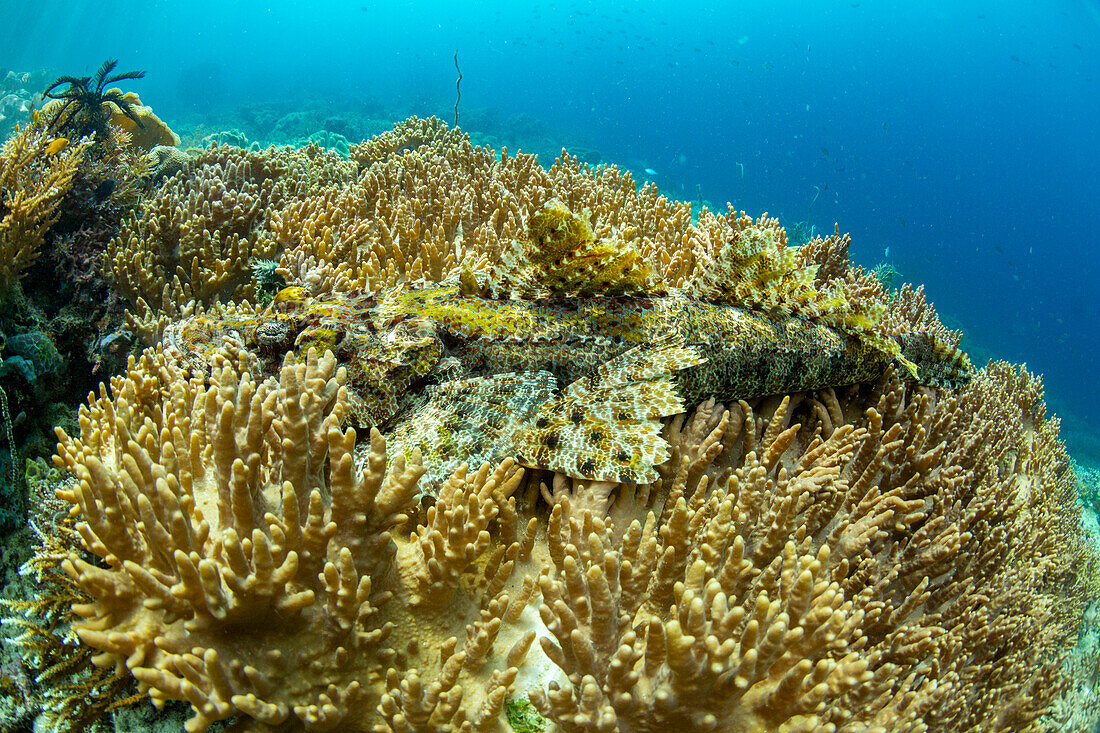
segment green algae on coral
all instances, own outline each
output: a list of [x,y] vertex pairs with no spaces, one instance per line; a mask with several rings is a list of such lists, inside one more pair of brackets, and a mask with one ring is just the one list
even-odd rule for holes
[[544,730],[547,722],[535,709],[533,705],[525,698],[513,698],[506,703],[506,717],[509,725],[515,733],[533,733]]

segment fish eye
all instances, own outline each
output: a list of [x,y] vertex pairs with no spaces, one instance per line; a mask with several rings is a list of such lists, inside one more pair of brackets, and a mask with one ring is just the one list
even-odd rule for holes
[[293,344],[294,333],[290,325],[287,321],[265,321],[256,327],[252,333],[252,339],[260,351],[269,354],[284,352],[290,350]]

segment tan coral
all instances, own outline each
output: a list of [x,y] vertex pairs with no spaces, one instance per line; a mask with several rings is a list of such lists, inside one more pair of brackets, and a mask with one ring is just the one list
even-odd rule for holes
[[269,254],[260,249],[258,233],[271,203],[274,181],[255,177],[248,162],[223,168],[219,165],[202,165],[189,174],[176,174],[165,183],[158,195],[143,202],[140,216],[127,221],[107,249],[108,269],[117,288],[141,308],[141,301],[149,303],[162,313],[175,316],[181,307],[193,300],[209,305],[214,302],[245,297],[252,292],[248,264],[252,258]]
[[461,140],[468,139],[466,135],[457,129],[450,129],[446,123],[435,117],[423,119],[414,116],[396,124],[393,128],[360,143],[350,146],[349,157],[358,163],[361,168],[367,168],[376,163],[405,151],[414,150],[427,145],[437,145],[452,146]]
[[163,331],[165,318],[179,318],[221,302],[254,299],[251,264],[256,259],[277,257],[285,244],[266,229],[270,217],[285,204],[351,176],[355,165],[314,145],[300,150],[270,148],[264,151],[246,151],[225,146],[211,147],[183,160],[180,171],[166,180],[155,195],[145,198],[139,212],[125,223],[108,247],[106,270],[115,287],[134,305],[136,312],[130,315],[130,327],[153,343]]
[[[684,288],[704,299],[731,299],[745,306],[816,316],[832,314],[837,325],[865,330],[876,328],[887,303],[885,294],[862,291],[870,281],[863,277],[858,288],[843,286],[848,271],[846,245],[824,254],[817,239],[802,250],[787,246],[783,228],[767,217],[755,220],[732,210],[718,216],[704,209],[694,224],[690,203],[670,201],[650,185],[638,189],[629,173],[612,166],[588,167],[566,153],[548,169],[541,168],[535,156],[475,147],[444,124],[411,118],[362,145],[376,150],[358,176],[345,168],[357,159],[338,161],[333,154],[308,148],[294,153],[243,151],[225,146],[206,150],[192,165],[248,166],[256,180],[276,180],[265,223],[257,234],[258,250],[281,258],[282,273],[296,283],[308,273],[314,294],[361,289],[373,290],[423,278],[435,283],[465,270],[486,271],[505,262],[549,201],[557,200],[575,216],[584,217],[596,245],[610,242],[633,271],[654,273],[657,281],[646,289]],[[119,251],[138,255],[157,248],[155,233],[120,241]],[[843,266],[822,280],[817,272],[828,260],[839,264],[843,255]],[[173,299],[183,306],[187,294],[168,289]],[[113,267],[124,272],[124,260]]]
[[[1037,720],[1057,693],[1057,658],[1046,651],[1072,644],[1080,614],[1097,577],[1097,557],[1082,535],[1066,526],[1076,521],[1059,445],[1045,442],[1032,473],[996,469],[1036,437],[1050,431],[1013,405],[1020,373],[997,364],[956,400],[904,395],[896,382],[849,405],[873,404],[860,424],[792,442],[785,400],[769,420],[761,420],[742,404],[738,430],[704,420],[683,463],[691,466],[691,453],[706,455],[711,434],[725,434],[717,483],[701,470],[694,481],[673,484],[661,514],[633,523],[620,540],[592,514],[551,520],[553,570],[542,577],[543,617],[554,638],[542,641],[547,653],[570,677],[570,685],[533,694],[534,704],[568,730],[638,730],[659,726],[731,731],[854,729],[860,725],[921,726],[934,730],[1041,730]],[[1085,568],[1089,581],[1055,589],[1045,578],[1047,563]],[[991,430],[1009,437],[974,456],[971,437]],[[1067,534],[1032,533],[1040,515],[1057,521]],[[1020,496],[1036,480],[1062,485]],[[1070,608],[1056,609],[1048,593],[1066,594]],[[768,469],[766,455],[786,456]],[[1013,668],[1011,684],[1001,675]]]
[[[870,274],[849,272],[846,239],[839,236],[813,240],[802,248],[790,247],[778,222],[765,216],[754,220],[732,209],[720,215],[703,209],[694,223],[691,203],[670,201],[649,184],[639,189],[630,174],[611,166],[591,167],[566,154],[544,170],[535,156],[472,146],[466,137],[437,120],[409,119],[357,147],[348,161],[312,145],[300,151],[243,151],[225,146],[207,149],[190,164],[192,170],[219,165],[230,188],[229,172],[248,165],[253,180],[276,182],[252,246],[266,257],[280,257],[283,275],[298,284],[308,276],[313,294],[361,289],[373,290],[423,278],[435,282],[469,271],[487,271],[508,261],[548,202],[555,200],[588,225],[593,245],[622,253],[617,266],[646,274],[644,289],[681,288],[702,299],[732,301],[745,306],[827,319],[835,326],[864,335],[877,348],[891,349],[880,326],[889,301]],[[127,283],[127,262],[142,260],[165,246],[148,226],[136,236],[119,239],[112,271],[120,282]],[[169,283],[168,289],[151,282],[139,293],[151,307],[166,291],[179,308],[191,295]],[[218,281],[216,241],[202,258],[199,272]],[[247,275],[243,269],[230,267],[231,279]]]
[[1058,652],[1072,644],[1085,602],[1098,586],[1098,558],[1079,531],[1072,477],[1053,423],[1043,417],[1040,385],[1021,370],[993,364],[955,397],[912,391],[891,377],[872,387],[725,407],[712,402],[668,426],[674,461],[653,486],[559,486],[545,508],[512,462],[455,472],[431,508],[417,507],[418,458],[386,460],[384,439],[373,431],[368,449],[340,425],[348,410],[346,389],[330,355],[284,364],[279,382],[253,382],[241,357],[222,356],[209,385],[186,374],[161,352],[148,352],[81,413],[81,439],[62,438],[58,461],[81,479],[63,498],[72,503],[82,539],[104,568],[70,557],[63,567],[91,601],[76,607],[76,630],[102,667],[129,670],[155,702],[183,698],[195,708],[189,731],[235,714],[291,730],[502,730],[505,701],[524,695],[564,730],[816,730],[901,725],[932,730],[1033,730],[1058,692]]
[[[187,730],[202,731],[211,723],[241,713],[270,726],[293,722],[303,730],[369,730],[375,705],[388,720],[438,702],[415,693],[414,679],[438,677],[449,700],[474,707],[487,722],[498,717],[530,640],[517,630],[501,634],[501,617],[510,606],[504,589],[523,544],[517,535],[483,569],[477,566],[491,528],[500,542],[497,517],[510,514],[515,536],[514,505],[507,497],[522,475],[506,465],[494,472],[452,476],[447,494],[460,508],[456,528],[472,513],[484,517],[472,552],[450,532],[436,536],[430,516],[419,540],[394,542],[390,534],[415,507],[415,486],[424,469],[399,457],[387,466],[384,439],[375,431],[357,467],[355,431],[340,428],[348,403],[343,378],[331,355],[284,365],[279,382],[256,383],[227,357],[222,359],[209,387],[199,378],[188,379],[162,352],[148,352],[112,383],[113,400],[105,393],[81,413],[81,440],[63,437],[58,463],[76,473],[80,484],[60,497],[72,503],[84,545],[105,563],[102,568],[72,554],[63,569],[91,601],[75,607],[75,629],[84,643],[98,650],[97,666],[131,672],[156,704],[173,699],[189,701],[195,711]],[[483,579],[460,604],[429,602],[452,596],[472,575]],[[504,644],[505,669],[483,669],[496,644]],[[434,575],[433,548],[439,548],[447,572]],[[420,618],[407,615],[418,604],[428,606]]]
[[131,113],[141,122],[140,126],[134,119],[120,111],[113,103],[105,103],[110,111],[109,121],[113,125],[131,134],[133,144],[147,152],[158,146],[179,146],[180,138],[153,111],[151,107],[143,104],[135,92],[122,93],[120,89],[112,88],[106,93],[117,92],[122,94],[122,99],[129,103]]

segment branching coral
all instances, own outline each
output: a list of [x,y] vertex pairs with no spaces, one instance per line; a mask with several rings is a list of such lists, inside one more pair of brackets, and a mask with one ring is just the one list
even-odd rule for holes
[[[342,375],[330,355],[284,366],[280,383],[256,383],[229,362],[222,363],[216,387],[187,379],[159,354],[148,353],[114,384],[115,400],[104,397],[82,413],[82,440],[66,440],[61,462],[79,474],[81,484],[63,496],[79,508],[81,537],[105,569],[71,556],[63,569],[95,601],[73,608],[85,620],[74,625],[83,642],[102,651],[94,661],[103,668],[129,669],[156,702],[183,698],[196,709],[188,730],[203,730],[210,722],[241,713],[274,726],[290,719],[306,730],[365,730],[367,712],[376,707],[391,721],[418,714],[491,720],[499,715],[516,670],[485,669],[485,687],[455,685],[461,679],[478,679],[510,603],[502,590],[517,559],[530,554],[532,536],[516,537],[479,569],[490,535],[517,535],[514,501],[507,499],[522,477],[512,465],[455,475],[412,539],[395,544],[389,532],[406,521],[423,467],[397,458],[387,467],[384,438],[373,432],[362,468],[354,466],[355,433],[339,427],[347,407]],[[457,606],[452,596],[472,574],[482,579]],[[467,641],[460,645],[430,628],[461,632],[468,621]],[[429,670],[439,676],[443,690],[417,684]],[[406,668],[407,659],[418,655],[428,668]],[[511,654],[518,662],[530,640]],[[439,659],[431,637],[443,644]],[[378,679],[392,665],[386,684]]]
[[[634,522],[618,542],[609,528],[569,535],[577,554],[555,557],[555,571],[542,581],[544,620],[556,637],[543,647],[570,675],[571,686],[535,693],[531,700],[568,730],[649,729],[653,724],[727,730],[818,730],[877,724],[938,730],[1039,730],[1038,719],[1057,692],[1058,649],[1072,643],[1083,604],[1096,588],[1097,556],[1077,530],[1062,448],[1046,442],[1023,471],[1016,453],[1051,428],[1012,406],[1021,374],[1002,364],[991,367],[957,398],[938,400],[927,394],[905,395],[893,381],[847,400],[848,411],[868,405],[862,419],[840,425],[785,398],[766,421],[743,403],[709,432],[694,430],[699,449],[682,456],[659,522]],[[971,454],[975,439],[992,431],[1011,438]],[[1081,566],[1089,580],[1073,575],[1074,586],[1050,582],[1056,576]],[[806,426],[788,423],[801,410]],[[1055,596],[1071,605],[1057,609]]]
[[223,169],[220,165],[201,165],[189,177],[173,176],[153,199],[145,201],[141,217],[127,221],[109,247],[107,257],[113,261],[116,287],[140,305],[144,294],[159,294],[157,304],[161,312],[172,313],[180,300],[207,303],[251,294],[251,281],[246,275],[248,260],[268,254],[257,250],[257,231],[263,224],[267,208],[272,205],[273,180],[255,175],[250,165],[246,162]]
[[28,579],[26,597],[0,600],[0,605],[9,613],[1,622],[12,630],[5,641],[17,650],[31,677],[27,689],[22,691],[23,703],[41,715],[41,721],[51,733],[72,733],[92,729],[105,713],[143,700],[144,696],[137,695],[134,680],[125,669],[98,668],[89,663],[97,650],[81,644],[72,629],[73,606],[91,601],[60,568],[70,554],[82,554],[79,537],[74,530],[67,503],[54,497],[54,488],[60,483],[73,481],[40,460],[36,462],[27,461],[30,525],[37,546],[32,557],[20,569],[20,575]]
[[[226,147],[212,148],[190,163],[174,184],[169,181],[151,204],[113,244],[109,271],[139,310],[137,321],[150,325],[160,316],[176,317],[191,301],[206,308],[219,299],[253,297],[248,287],[221,289],[223,281],[247,283],[247,261],[230,256],[216,222],[195,221],[192,233],[210,239],[209,247],[177,252],[174,238],[159,231],[156,222],[172,211],[174,220],[186,222],[194,217],[176,190],[222,186],[229,192],[238,188],[237,171],[247,164],[255,181],[275,180],[275,187],[265,204],[263,221],[249,219],[248,251],[254,256],[279,258],[281,276],[315,294],[378,289],[423,278],[437,282],[466,270],[485,271],[507,265],[523,253],[527,232],[553,199],[586,224],[586,253],[620,252],[612,276],[635,288],[632,277],[643,277],[648,288],[682,288],[699,298],[729,300],[751,307],[822,318],[839,328],[860,334],[878,348],[897,349],[875,336],[889,300],[870,274],[849,271],[846,247],[821,247],[819,238],[801,249],[787,246],[783,229],[766,216],[755,220],[732,210],[720,216],[704,211],[693,225],[690,203],[669,201],[649,185],[638,190],[631,176],[612,166],[593,168],[566,154],[547,170],[539,166],[536,156],[479,148],[441,122],[410,119],[362,146],[379,149],[359,175],[315,150],[250,152]],[[190,283],[196,276],[216,289],[199,292]],[[164,251],[173,255],[167,263],[150,268]],[[132,327],[157,335],[160,328],[132,323]]]
[[86,140],[72,142],[51,132],[44,118],[35,113],[31,122],[10,138],[0,151],[0,273],[0,291],[6,290],[19,279],[38,255],[46,232],[60,215],[58,207],[71,185],[90,143]]
[[289,202],[338,181],[346,181],[354,170],[354,164],[313,146],[298,151],[271,148],[260,153],[224,147],[213,147],[178,162],[182,169],[167,179],[153,196],[147,197],[134,217],[126,221],[107,249],[107,272],[115,287],[137,307],[137,315],[130,318],[130,328],[154,341],[166,320],[221,302],[254,298],[250,261],[280,255],[284,245],[265,229],[270,215]]
[[349,157],[363,169],[404,151],[417,149],[423,146],[443,146],[452,147],[468,137],[457,128],[449,129],[446,123],[435,117],[424,119],[412,117],[395,125],[393,129],[382,133],[349,148]]

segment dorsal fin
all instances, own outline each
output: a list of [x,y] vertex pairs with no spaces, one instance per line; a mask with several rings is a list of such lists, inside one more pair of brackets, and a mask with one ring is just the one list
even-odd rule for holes
[[904,358],[914,364],[916,380],[921,384],[944,387],[960,388],[966,385],[973,376],[975,371],[968,357],[962,350],[930,333],[917,332],[901,336],[901,350]]
[[574,213],[560,201],[552,200],[530,217],[527,223],[527,237],[516,242],[512,250],[502,253],[501,263],[492,273],[491,291],[498,297],[548,297],[593,294],[655,294],[661,291],[654,271],[637,250],[616,236],[597,240],[586,217]]

